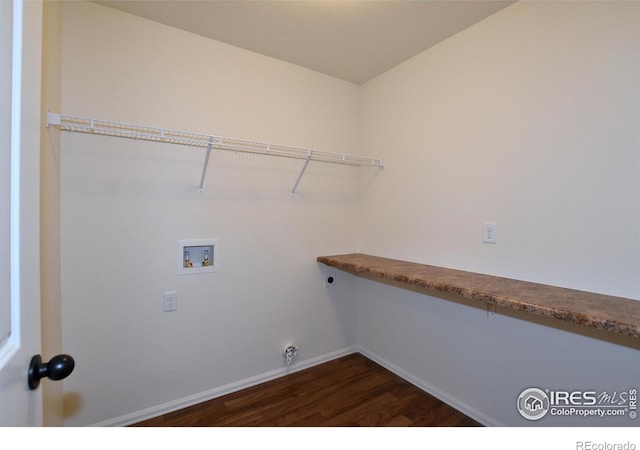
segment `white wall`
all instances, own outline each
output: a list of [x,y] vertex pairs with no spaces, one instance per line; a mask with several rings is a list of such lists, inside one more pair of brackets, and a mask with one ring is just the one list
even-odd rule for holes
[[[387,165],[381,173],[311,165],[295,199],[288,195],[300,163],[218,153],[213,157],[203,193],[193,192],[201,174],[201,151],[64,133],[62,137],[62,258],[63,350],[77,357],[77,370],[65,383],[67,425],[120,424],[285,372],[279,354],[282,343],[293,337],[301,347],[299,367],[357,348],[487,424],[530,425],[515,410],[516,397],[525,387],[620,390],[636,385],[640,369],[635,349],[405,291],[345,275],[329,290],[323,288],[315,256],[355,251],[640,299],[640,282],[635,274],[640,258],[637,118],[640,112],[639,4],[519,2],[360,87],[93,4],[66,1],[63,7],[62,109],[65,113],[384,157]],[[175,255],[178,238],[219,238],[221,271],[212,275],[177,277]],[[498,221],[498,245],[481,242],[482,221]],[[162,291],[178,291],[178,312],[161,313]],[[535,425],[577,424],[544,419]],[[621,424],[594,420],[586,425]]]
[[[371,81],[363,86],[361,142],[368,152],[383,154],[386,166],[363,200],[360,252],[631,298],[640,300],[640,188],[638,184],[640,105],[640,4],[633,2],[518,2]],[[486,312],[361,280],[358,285],[358,344],[366,353],[487,423],[530,426],[515,410],[516,397],[525,387],[622,390],[637,385],[640,371],[637,350],[502,316],[487,317]],[[498,222],[498,244],[482,244],[482,222]],[[604,425],[605,421],[544,420],[537,425],[578,424]],[[629,424],[619,420],[609,424]]]
[[[289,194],[302,162],[222,153],[213,153],[203,193],[197,192],[204,151],[117,139],[62,133],[62,252],[63,350],[77,358],[76,371],[65,383],[65,426],[125,423],[287,372],[281,355],[282,345],[291,338],[300,348],[295,369],[354,349],[355,341],[355,284],[346,281],[329,290],[323,287],[317,255],[356,250],[356,204],[361,194],[358,169],[310,164],[294,198]],[[62,109],[64,113],[349,153],[358,152],[358,86],[87,2],[65,2],[63,6],[62,81]],[[219,271],[215,274],[178,276],[176,259],[178,239],[219,238]],[[178,312],[162,313],[162,293],[177,290]]]

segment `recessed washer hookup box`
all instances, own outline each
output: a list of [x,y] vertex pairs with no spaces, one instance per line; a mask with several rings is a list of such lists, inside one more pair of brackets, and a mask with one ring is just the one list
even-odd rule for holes
[[218,239],[186,239],[178,241],[178,274],[184,275],[188,274],[209,273],[217,271],[219,266],[217,257]]

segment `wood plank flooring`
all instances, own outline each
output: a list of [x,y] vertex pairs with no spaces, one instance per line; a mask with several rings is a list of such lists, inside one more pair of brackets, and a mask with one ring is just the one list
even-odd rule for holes
[[394,427],[417,426],[423,427],[480,426],[477,422],[414,386],[360,354],[356,353],[268,382],[184,409],[132,425],[138,427],[372,427],[390,426]]

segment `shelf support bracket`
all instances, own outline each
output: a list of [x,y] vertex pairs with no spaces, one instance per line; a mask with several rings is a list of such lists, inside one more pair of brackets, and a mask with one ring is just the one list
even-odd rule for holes
[[205,156],[201,178],[199,188],[200,192],[202,192],[207,169],[213,141],[213,136],[210,136],[206,151]]
[[308,165],[312,155],[313,155],[313,150],[308,150],[307,158],[306,158],[304,163],[299,174],[293,187],[291,191],[291,194],[295,194],[295,192],[300,181]]
[[54,113],[47,111],[47,128],[49,128],[49,126],[60,126],[61,124],[61,115],[58,113]]

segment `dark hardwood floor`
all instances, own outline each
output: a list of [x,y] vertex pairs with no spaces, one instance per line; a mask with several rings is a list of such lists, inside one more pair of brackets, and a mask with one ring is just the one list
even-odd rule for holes
[[394,427],[417,426],[421,427],[480,426],[477,422],[407,382],[360,354],[352,354],[275,380],[133,425],[137,427],[279,427],[346,427],[355,426],[374,427],[389,426]]

